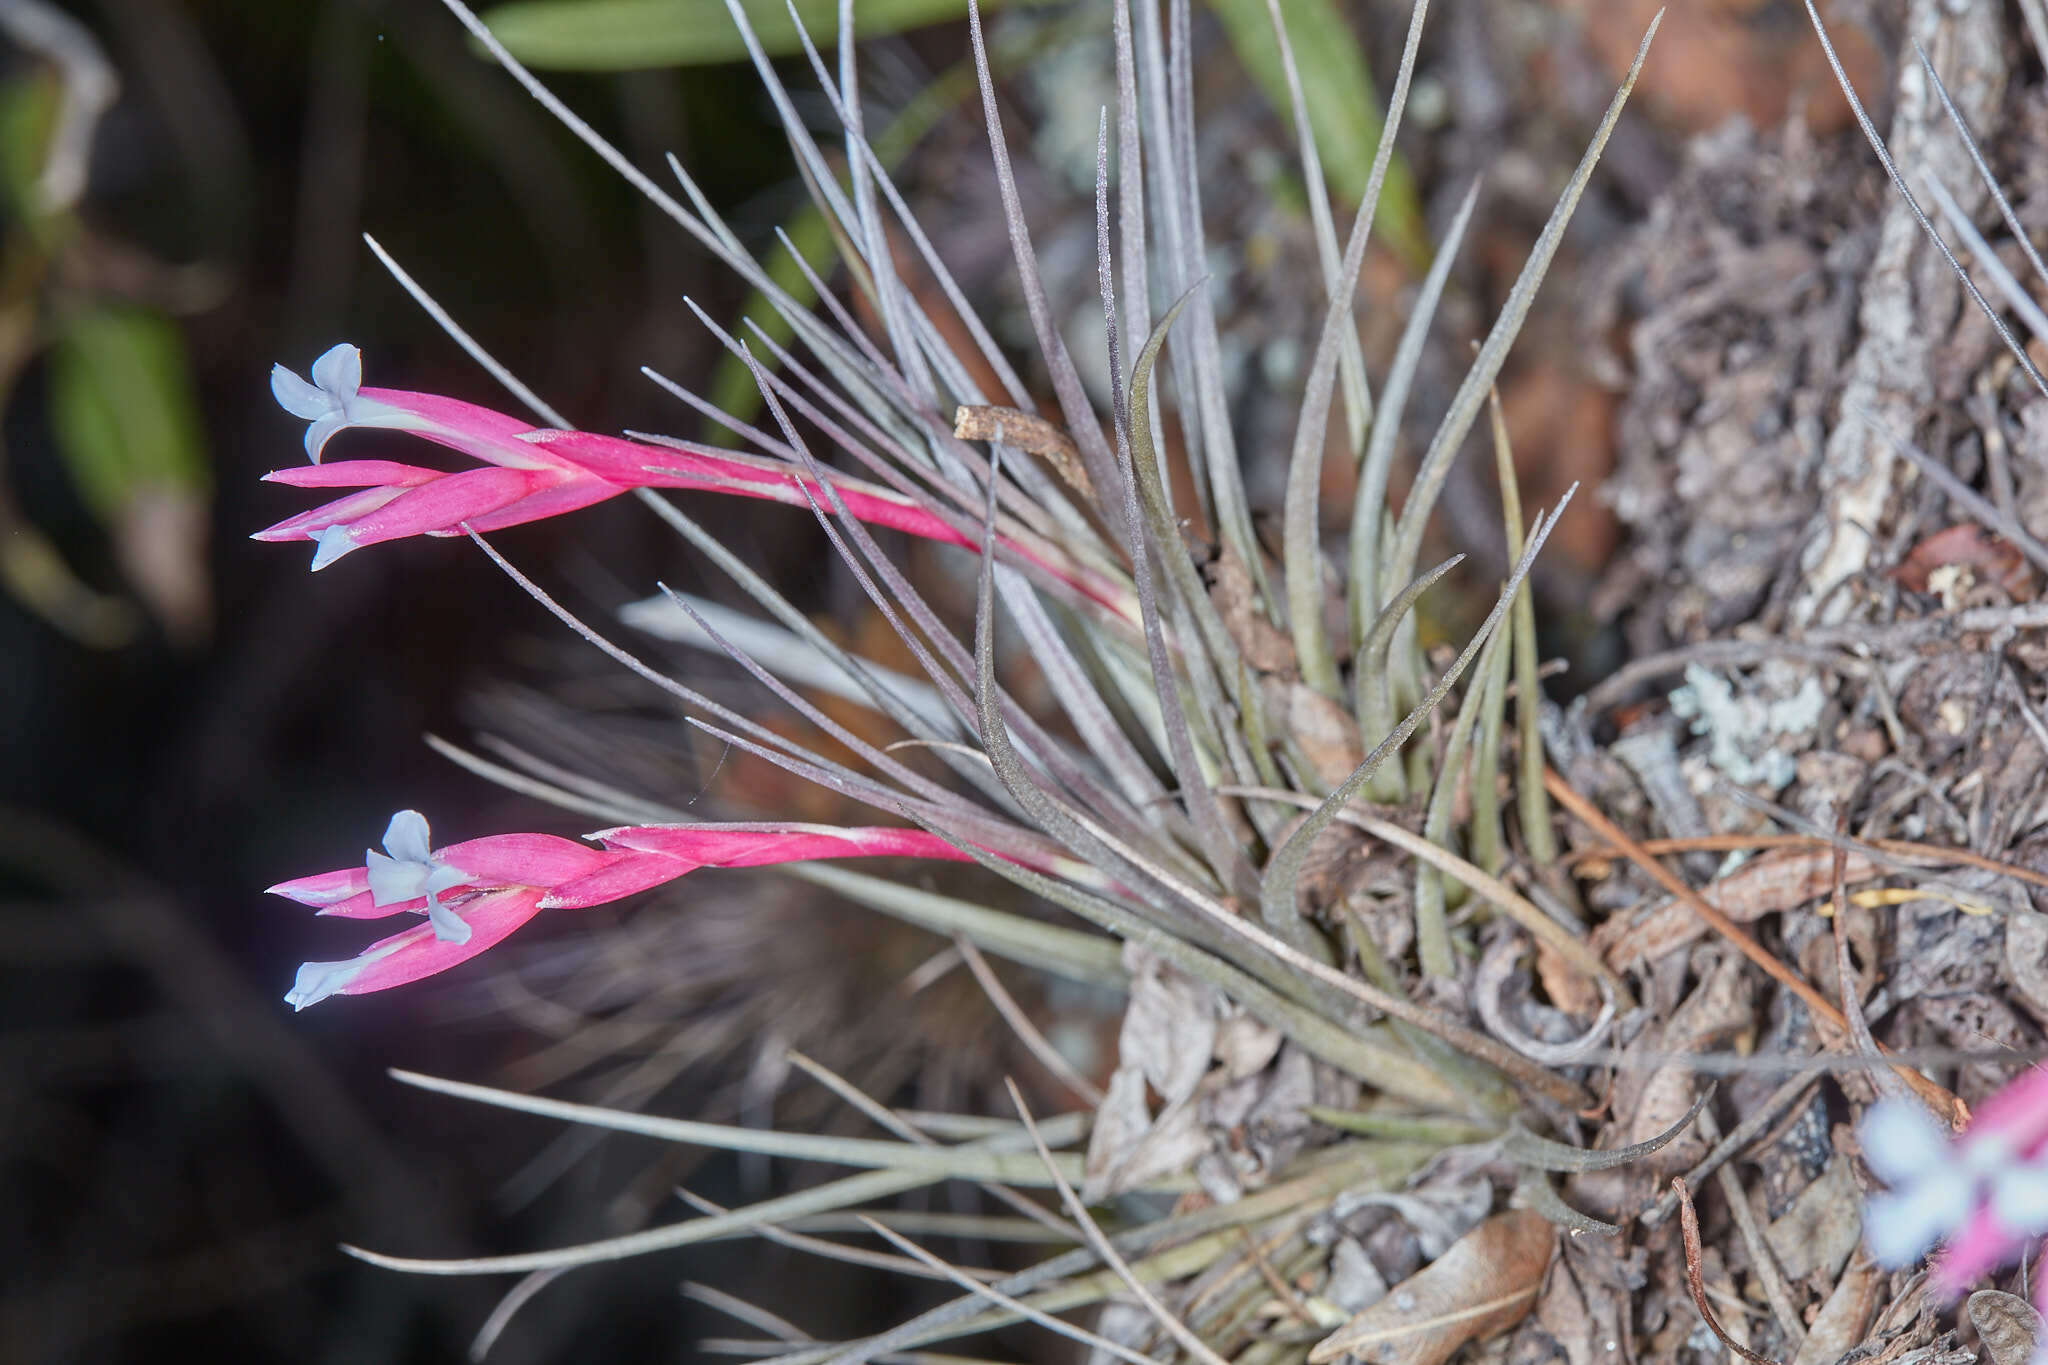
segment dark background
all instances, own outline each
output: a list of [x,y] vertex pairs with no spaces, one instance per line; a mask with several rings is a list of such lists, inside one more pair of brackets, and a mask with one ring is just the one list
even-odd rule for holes
[[[5,598],[0,605],[0,1349],[6,1361],[457,1359],[508,1280],[411,1280],[342,1259],[337,1241],[426,1255],[521,1250],[604,1234],[600,1200],[561,1191],[509,1214],[493,1195],[555,1130],[402,1089],[380,1074],[387,1064],[483,1079],[510,1046],[501,1023],[451,1023],[407,993],[332,1003],[295,1018],[280,1001],[300,959],[348,956],[359,944],[260,888],[352,860],[399,804],[428,810],[443,837],[562,824],[434,758],[418,736],[462,733],[461,699],[506,664],[538,613],[478,555],[448,541],[395,544],[309,577],[306,547],[252,544],[245,535],[304,506],[303,495],[256,482],[262,472],[301,461],[300,423],[275,407],[266,380],[273,360],[300,370],[340,339],[364,347],[368,383],[448,393],[513,409],[390,281],[359,239],[370,230],[484,342],[582,426],[697,431],[694,421],[637,375],[642,363],[687,377],[711,357],[680,296],[729,315],[735,287],[466,45],[439,5],[391,0],[109,0],[77,7],[122,77],[122,97],[100,127],[82,216],[93,232],[168,266],[215,271],[218,297],[180,319],[203,409],[215,490],[207,555],[216,599],[211,637],[176,647],[157,629],[117,651],[86,649]],[[570,101],[647,166],[674,149],[746,233],[762,235],[791,205],[787,155],[747,71],[555,79]],[[727,1246],[571,1276],[531,1307],[493,1359],[674,1359],[706,1328],[675,1292],[684,1275],[734,1281],[758,1256]],[[122,591],[111,547],[53,451],[39,365],[25,373],[5,411],[5,478],[22,510],[94,587]],[[689,579],[651,519],[624,505],[517,532],[508,542],[528,565],[558,566],[570,541],[585,581]]]

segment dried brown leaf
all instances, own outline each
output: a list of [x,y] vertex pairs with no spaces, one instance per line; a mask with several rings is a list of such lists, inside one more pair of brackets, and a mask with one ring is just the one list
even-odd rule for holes
[[1271,622],[1254,593],[1254,586],[1241,560],[1227,547],[1202,570],[1208,582],[1212,602],[1229,635],[1238,646],[1247,665],[1259,673],[1292,673],[1297,665],[1291,638]]
[[[1640,1358],[1626,1346],[1638,1296],[1630,1286],[1640,1282],[1640,1271],[1633,1273],[1617,1252],[1616,1244],[1610,1239],[1565,1238],[1561,1248],[1557,1271],[1548,1276],[1534,1315],[1539,1325],[1562,1348],[1569,1365],[1614,1365],[1615,1361]],[[1639,1261],[1643,1253],[1638,1247],[1633,1254]]]
[[2041,1316],[2026,1300],[2010,1293],[1986,1290],[1971,1294],[1967,1302],[1968,1315],[1987,1351],[1991,1365],[2024,1365],[2032,1358],[2035,1341],[2040,1332]]
[[1858,1257],[1849,1265],[1810,1326],[1791,1365],[1832,1365],[1847,1352],[1865,1340],[1865,1333],[1876,1307],[1885,1275],[1865,1257]]
[[1191,979],[1135,945],[1126,944],[1123,961],[1131,974],[1129,1000],[1119,1039],[1119,1065],[1140,1067],[1151,1086],[1169,1106],[1189,1097],[1209,1067],[1215,1041],[1219,1008],[1216,994],[1212,987]]
[[1696,1211],[1684,1178],[1673,1177],[1672,1187],[1679,1197],[1682,1238],[1686,1262],[1687,1283],[1695,1306],[1702,1320],[1712,1333],[1732,1352],[1755,1365],[1779,1365],[1779,1363],[1752,1350],[1732,1337],[1717,1318],[1708,1301],[1702,1267],[1703,1256]]
[[[1283,684],[1269,681],[1265,692],[1270,710],[1277,710],[1284,716],[1285,732],[1297,743],[1319,780],[1333,788],[1343,783],[1364,760],[1365,750],[1352,714],[1341,705],[1306,684],[1296,681]],[[1280,706],[1274,706],[1277,691]]]
[[1095,493],[1076,444],[1062,429],[1044,418],[1005,406],[958,406],[953,435],[962,440],[998,440],[1044,459],[1062,479],[1092,502]]
[[1804,1189],[1785,1213],[1769,1225],[1765,1238],[1787,1277],[1795,1280],[1817,1273],[1828,1279],[1834,1278],[1861,1238],[1861,1195],[1847,1157],[1838,1155],[1818,1179]]
[[[1766,914],[1791,910],[1832,895],[1834,849],[1779,849],[1756,856],[1728,875],[1711,882],[1701,893],[1735,922],[1750,923]],[[1638,916],[1618,916],[1597,927],[1592,936],[1593,948],[1617,968],[1639,961],[1653,962],[1708,935],[1709,927],[1686,905],[1673,898]],[[1856,885],[1883,875],[1885,870],[1863,855],[1850,853],[1843,873],[1845,885]]]
[[1248,1014],[1237,1013],[1223,1020],[1216,1029],[1215,1056],[1222,1063],[1227,1081],[1240,1081],[1265,1069],[1277,1053],[1283,1040],[1281,1032]]
[[1113,1074],[1107,1097],[1099,1109],[1084,1166],[1083,1196],[1093,1203],[1167,1175],[1185,1171],[1210,1150],[1210,1140],[1200,1118],[1199,1106],[1191,1100],[1170,1106],[1153,1119],[1145,1102],[1145,1080],[1139,1068],[1126,1065]]
[[1375,1365],[1440,1365],[1468,1341],[1488,1337],[1517,1323],[1531,1308],[1549,1265],[1556,1238],[1552,1226],[1531,1210],[1512,1210],[1486,1220],[1437,1259],[1315,1347],[1307,1359],[1315,1365],[1349,1353]]

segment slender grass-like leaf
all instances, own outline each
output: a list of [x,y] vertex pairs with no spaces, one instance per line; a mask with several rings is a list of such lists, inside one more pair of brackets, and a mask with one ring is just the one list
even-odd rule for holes
[[[1292,39],[1301,100],[1319,154],[1340,199],[1359,203],[1369,195],[1375,150],[1383,129],[1372,78],[1347,11],[1332,0],[1280,0]],[[1277,110],[1286,110],[1294,98],[1285,57],[1263,0],[1207,0],[1224,24],[1237,56]],[[1421,269],[1429,257],[1421,200],[1406,162],[1396,159],[1386,173],[1384,190],[1388,240],[1412,268]],[[1311,180],[1310,194],[1320,192]]]
[[1506,590],[1458,658],[1417,708],[1377,745],[1353,773],[1301,824],[1269,861],[1262,887],[1262,899],[1293,912],[1299,875],[1311,844],[1362,789],[1375,771],[1391,755],[1395,753],[1454,684],[1498,625],[1562,508],[1562,504],[1548,519],[1539,520],[1537,530],[1511,575]]
[[[1009,1184],[1045,1188],[1050,1182],[1043,1162],[1029,1153],[978,1144],[950,1147],[923,1146],[909,1142],[805,1134],[677,1119],[569,1102],[394,1069],[392,1078],[418,1088],[500,1108],[662,1140],[777,1157],[915,1174],[929,1180],[948,1179],[994,1180]],[[1060,1131],[1063,1142],[1072,1142],[1087,1125],[1087,1115],[1070,1115]],[[1070,1154],[1056,1159],[1057,1175],[1080,1179],[1080,1157]]]
[[[1095,489],[1114,488],[1114,459],[1098,425],[1064,341],[1054,324],[1011,165],[997,102],[977,0],[968,0],[969,30],[992,158],[1012,252],[1037,345],[1046,363],[1069,437],[1074,440]],[[1115,522],[1114,511],[1103,508],[1106,519]]]
[[937,1274],[1025,1320],[1090,1348],[1092,1352],[1100,1353],[1138,1365],[1157,1365],[1150,1358],[1097,1334],[1076,1326],[971,1278],[878,1221],[866,1218],[869,1229]]
[[[1431,846],[1450,849],[1453,807],[1465,768],[1465,757],[1482,707],[1476,689],[1468,688],[1445,742],[1444,756],[1425,816],[1423,838]],[[1414,913],[1418,959],[1425,975],[1454,979],[1458,975],[1446,914],[1446,894],[1443,875],[1436,866],[1419,861],[1416,869]],[[1483,678],[1492,672],[1496,660],[1505,659],[1503,647],[1511,630],[1504,620],[1481,650],[1476,664],[1477,676]]]
[[1005,1079],[1012,1103],[1031,1136],[1035,1149],[1071,1218],[1081,1227],[1089,1244],[1175,1342],[1203,1365],[1226,1365],[1222,1358],[1162,1303],[1145,1282],[1138,1277],[1103,1232],[1062,1171],[1014,1081]]
[[2039,392],[2048,396],[2048,383],[1997,311],[1993,309],[1933,226],[1896,165],[1882,136],[1878,133],[1843,68],[1829,32],[1812,0],[1805,0],[1809,18],[1840,87],[1860,127],[1895,188],[1912,213],[1922,232],[1935,247],[1977,308],[1991,323],[2008,351]]
[[[1136,1262],[1133,1269],[1147,1280],[1166,1280],[1197,1271],[1225,1253],[1243,1246],[1234,1230],[1328,1198],[1343,1189],[1393,1188],[1433,1152],[1420,1144],[1356,1144],[1325,1166],[1230,1203],[1165,1218],[1112,1236],[1120,1252],[1140,1256],[1155,1246],[1187,1239],[1178,1251]],[[879,1356],[997,1325],[1008,1319],[974,1316],[979,1299],[970,1295],[928,1311],[891,1330],[846,1347],[804,1352],[789,1358],[785,1365],[863,1365]],[[1116,1290],[1121,1284],[1107,1271],[1063,1289],[1043,1288],[1091,1269],[1097,1263],[1093,1250],[1084,1247],[1053,1257],[993,1286],[1010,1295],[1030,1294],[1033,1305],[1049,1312],[1068,1311]],[[1178,1274],[1169,1273],[1168,1256]]]
[[[852,1207],[926,1186],[941,1178],[919,1172],[878,1169],[737,1209],[722,1216],[701,1218],[583,1244],[546,1251],[493,1257],[450,1259],[399,1258],[347,1245],[341,1249],[355,1258],[383,1268],[430,1275],[462,1275],[488,1273],[520,1273],[567,1268],[627,1258],[723,1238],[765,1223],[782,1223],[811,1214]],[[1007,1138],[990,1140],[989,1147],[1005,1152],[1019,1143]]]
[[[1337,283],[1342,275],[1341,248],[1337,240],[1318,143],[1280,0],[1266,0],[1267,18],[1274,37],[1295,128],[1297,147],[1307,194],[1307,201],[1324,287],[1333,300],[1341,296]],[[1341,338],[1340,370],[1344,389],[1348,433],[1353,454],[1362,451],[1365,431],[1371,415],[1370,394],[1355,317],[1348,316]],[[1370,86],[1361,91],[1370,109]]]
[[1139,600],[1146,648],[1170,765],[1209,867],[1234,894],[1248,896],[1255,886],[1255,876],[1235,838],[1197,758],[1187,716],[1160,619],[1160,601],[1154,585],[1153,558],[1187,557],[1178,543],[1148,544],[1146,517],[1141,514],[1133,459],[1132,423],[1124,391],[1109,232],[1108,151],[1106,110],[1098,129],[1095,195],[1098,281],[1111,371],[1113,425],[1124,527]]
[[1713,1095],[1715,1086],[1708,1084],[1682,1117],[1664,1131],[1642,1142],[1610,1150],[1584,1149],[1540,1137],[1517,1125],[1512,1126],[1502,1145],[1503,1155],[1521,1164],[1540,1171],[1580,1173],[1618,1168],[1652,1155],[1675,1140],[1689,1128]]
[[[1411,491],[1397,523],[1387,565],[1387,582],[1407,581],[1417,564],[1425,527],[1451,466],[1530,308],[1572,216],[1641,71],[1662,18],[1661,10],[1648,27],[1633,61],[1579,163],[1540,234],[1419,465]],[[1367,720],[1368,732],[1392,710],[1384,698]]]
[[1413,71],[1427,9],[1427,0],[1416,0],[1389,109],[1381,134],[1365,196],[1356,213],[1313,356],[1291,449],[1283,507],[1284,555],[1289,624],[1303,681],[1334,699],[1341,696],[1335,660],[1323,623],[1324,593],[1320,519],[1321,466],[1335,374],[1345,335],[1355,336],[1354,305],[1358,277]]
[[[1403,413],[1439,302],[1477,202],[1480,185],[1476,178],[1461,202],[1406,321],[1380,397],[1354,497],[1350,527],[1348,589],[1354,657],[1354,708],[1365,733],[1382,733],[1392,719],[1392,692],[1387,675],[1389,638],[1369,647],[1368,635],[1383,608],[1381,564],[1394,520],[1387,494]],[[1368,790],[1375,800],[1398,800],[1406,793],[1398,766],[1385,769]]]

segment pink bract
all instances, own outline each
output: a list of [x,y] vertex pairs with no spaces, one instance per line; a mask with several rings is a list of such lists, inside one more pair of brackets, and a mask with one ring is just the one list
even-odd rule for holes
[[491,836],[430,849],[426,819],[413,810],[393,816],[384,838],[385,852],[369,851],[362,865],[278,883],[269,892],[317,909],[322,916],[378,919],[406,913],[426,915],[426,921],[379,941],[351,960],[304,963],[286,1000],[300,1010],[332,995],[362,994],[404,985],[461,964],[501,941],[543,909],[584,909],[667,883],[701,867],[742,867],[846,857],[902,856],[964,861],[970,856],[936,835],[913,829],[795,825],[777,828],[708,825],[619,827],[594,835],[601,849],[547,834],[519,833]]
[[[832,511],[835,497],[848,514],[862,522],[973,550],[981,545],[972,520],[949,520],[897,491],[841,476],[822,482],[785,464],[687,442],[652,444],[586,432],[537,428],[515,417],[441,395],[361,387],[361,352],[346,343],[331,348],[312,365],[310,382],[279,364],[272,371],[272,392],[284,409],[309,422],[304,443],[312,465],[271,472],[264,480],[300,487],[349,488],[352,492],[252,534],[261,541],[311,540],[317,547],[312,566],[316,571],[365,546],[395,539],[488,532],[575,511],[637,488],[697,489]],[[487,468],[449,472],[378,459],[320,463],[328,440],[341,430],[358,427],[409,432],[483,462]],[[1073,566],[1064,555],[1041,543],[1004,535],[998,542],[1082,594],[1130,617],[1129,593]]]

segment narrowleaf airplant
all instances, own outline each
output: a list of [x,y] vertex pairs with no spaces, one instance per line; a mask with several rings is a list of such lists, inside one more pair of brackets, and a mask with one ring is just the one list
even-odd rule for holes
[[[1207,274],[1187,0],[1089,0],[1111,5],[1117,101],[1098,123],[1094,225],[1109,408],[1097,409],[1054,317],[1019,197],[978,12],[969,11],[975,70],[1018,283],[1052,402],[1044,411],[974,311],[863,133],[852,3],[842,4],[836,74],[805,37],[811,71],[844,132],[843,163],[816,142],[737,2],[730,13],[874,322],[865,326],[825,287],[816,313],[782,290],[672,157],[680,200],[594,134],[455,0],[446,3],[484,50],[681,229],[769,301],[794,344],[707,327],[755,378],[766,416],[757,426],[664,377],[650,376],[746,446],[580,432],[483,351],[375,243],[386,264],[532,419],[449,397],[363,387],[363,358],[346,344],[272,380],[279,404],[306,422],[307,463],[268,476],[291,487],[353,490],[256,534],[315,543],[314,568],[398,536],[467,536],[571,629],[678,700],[698,731],[899,821],[893,828],[641,822],[576,840],[513,832],[432,848],[423,817],[403,811],[364,865],[271,888],[328,916],[424,918],[348,963],[308,963],[288,999],[295,1005],[407,984],[481,954],[539,912],[605,903],[703,868],[780,864],[866,904],[1028,967],[1131,991],[1123,1048],[1083,1163],[1049,1154],[1086,1131],[1089,1116],[992,1126],[975,1142],[935,1149],[872,1101],[846,1094],[905,1140],[857,1142],[718,1128],[433,1081],[474,1100],[672,1138],[879,1168],[792,1195],[581,1246],[474,1260],[364,1259],[421,1273],[546,1272],[864,1205],[949,1177],[1062,1189],[1068,1217],[1026,1201],[1032,1225],[1073,1239],[1072,1249],[873,1339],[785,1350],[783,1362],[866,1361],[1025,1316],[1074,1334],[1057,1315],[1133,1286],[1246,1271],[1246,1230],[1302,1283],[1325,1284],[1330,1253],[1304,1230],[1337,1193],[1395,1186],[1440,1147],[1589,1102],[1574,1075],[1409,992],[1418,975],[1453,993],[1474,945],[1445,915],[1464,900],[1624,1003],[1622,983],[1576,938],[1498,877],[1510,848],[1551,849],[1534,707],[1538,683],[1527,575],[1560,509],[1522,521],[1501,439],[1509,574],[1483,624],[1449,664],[1435,668],[1419,649],[1412,609],[1449,566],[1423,567],[1424,531],[1451,462],[1465,445],[1649,50],[1642,46],[1424,451],[1402,507],[1388,498],[1415,375],[1480,191],[1475,184],[1448,225],[1375,395],[1354,304],[1429,8],[1415,3],[1366,191],[1340,243],[1279,4],[1268,5],[1288,82],[1327,304],[1299,401],[1276,544],[1255,529]],[[720,650],[853,757],[834,759],[667,676],[561,608],[484,537],[631,492],[758,603],[766,618],[735,618],[673,593],[660,616],[671,633]],[[925,675],[907,680],[837,645],[664,495],[669,489],[773,500],[811,519]],[[1310,1068],[1365,1100],[1335,1144],[1262,1156],[1212,1144],[1198,1105],[1217,1084]],[[1413,932],[1390,954],[1315,864],[1363,842],[1414,862]],[[1048,903],[1043,917],[1026,916],[815,861],[877,854],[975,863]],[[948,620],[872,534],[876,526],[933,542],[979,564],[973,621]],[[1239,1293],[1169,1307],[1146,1290],[1171,1350],[1211,1361],[1250,1340]],[[321,462],[331,437],[357,427],[418,436],[482,462],[460,473],[370,457]],[[1233,1063],[1206,1043],[1170,1066],[1136,1018],[1165,999],[1202,1039],[1227,1019],[1266,1044]],[[1189,1190],[1191,1174],[1207,1197],[1106,1235],[1072,1191]],[[1327,544],[1319,480],[1339,400],[1358,490],[1342,545]],[[1057,713],[1034,715],[999,675],[998,635],[1025,644]],[[910,745],[870,743],[806,695],[820,686],[867,702]],[[1520,720],[1519,835],[1503,822],[1502,717],[1513,672]],[[1392,762],[1469,673],[1446,742]],[[594,789],[516,776],[573,812],[616,814]],[[1178,506],[1172,461],[1184,451],[1196,506]],[[1303,1359],[1313,1334],[1251,1358]],[[1325,1330],[1346,1311],[1310,1293]],[[1109,1353],[1142,1360],[1128,1345],[1080,1333]]]

